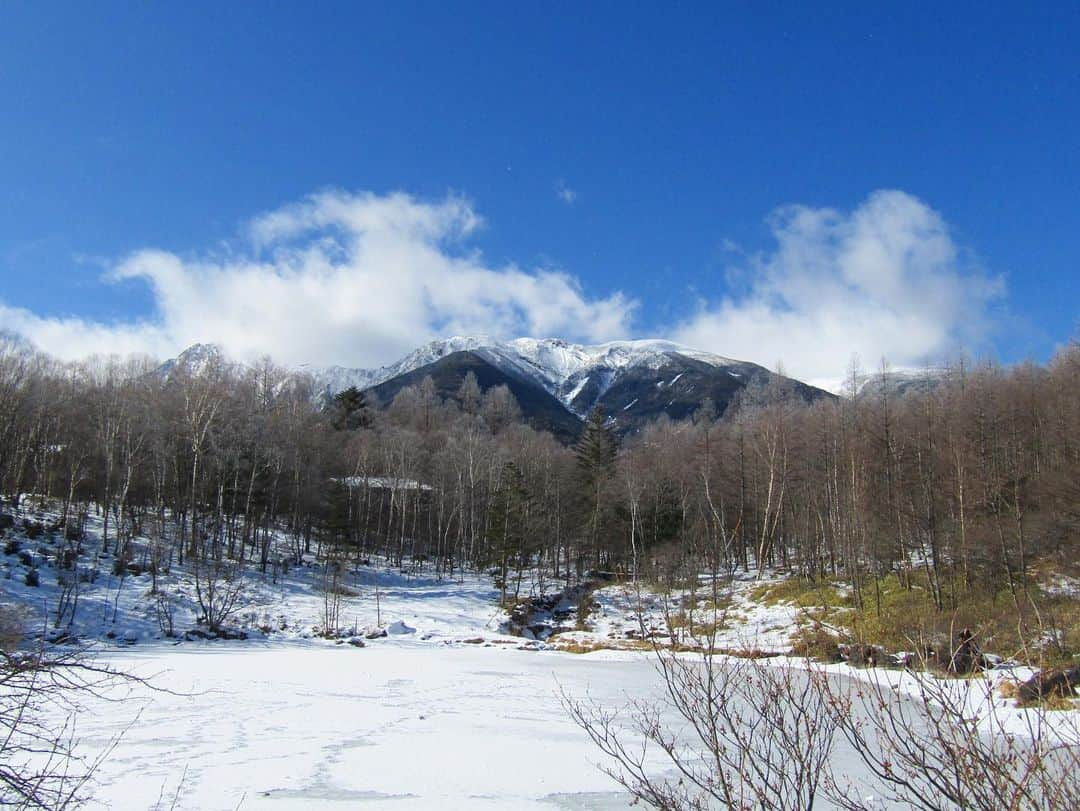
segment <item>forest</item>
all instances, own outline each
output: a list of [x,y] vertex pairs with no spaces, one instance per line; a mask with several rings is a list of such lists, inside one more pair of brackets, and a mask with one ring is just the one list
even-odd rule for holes
[[[491,570],[508,601],[524,588],[576,582],[599,573],[673,587],[706,574],[787,572],[811,604],[825,585],[843,583],[855,611],[848,631],[856,639],[901,645],[919,633],[943,633],[964,624],[1013,649],[1039,638],[1061,658],[1080,648],[1080,616],[1048,588],[1059,575],[1076,574],[1080,507],[1080,344],[1063,347],[1047,365],[958,364],[904,390],[890,384],[887,369],[865,376],[853,367],[846,396],[807,405],[778,383],[747,388],[722,415],[708,400],[684,423],[662,419],[617,442],[602,412],[591,414],[579,440],[569,447],[523,424],[513,396],[502,386],[483,391],[468,375],[456,401],[442,400],[428,380],[399,392],[390,403],[374,404],[353,388],[322,403],[309,378],[264,360],[249,366],[214,361],[198,369],[161,367],[149,358],[97,358],[62,364],[11,335],[0,338],[0,487],[4,511],[17,518],[28,500],[47,498],[60,505],[61,530],[72,559],[85,552],[82,526],[91,511],[104,521],[96,565],[163,571],[175,562],[204,563],[237,579],[247,572],[272,573],[311,556],[329,567],[382,555],[403,569],[426,568],[449,577],[463,570]],[[287,557],[270,540],[283,534],[290,540]]]

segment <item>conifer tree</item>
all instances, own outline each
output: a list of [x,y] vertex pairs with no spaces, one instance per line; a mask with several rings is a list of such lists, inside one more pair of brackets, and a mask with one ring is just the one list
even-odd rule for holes
[[491,501],[488,538],[492,551],[499,556],[501,599],[505,602],[510,559],[514,556],[518,557],[519,587],[522,562],[528,541],[527,520],[530,499],[522,472],[514,462],[508,460],[502,467],[499,485]]
[[581,515],[586,544],[592,548],[594,566],[599,566],[601,562],[600,535],[601,519],[605,504],[605,491],[614,474],[617,449],[616,441],[607,424],[603,409],[597,405],[591,412],[579,440],[574,449],[580,483]]
[[616,441],[607,424],[602,407],[596,406],[590,414],[574,450],[579,472],[587,482],[591,482],[596,479],[609,477],[613,475],[617,449]]
[[336,394],[333,399],[332,410],[333,414],[332,425],[337,430],[353,430],[371,427],[371,418],[370,409],[365,394],[354,385]]

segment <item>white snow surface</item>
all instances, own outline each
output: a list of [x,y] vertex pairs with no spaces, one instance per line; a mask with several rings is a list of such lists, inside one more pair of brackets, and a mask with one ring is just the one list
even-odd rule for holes
[[[82,753],[92,757],[124,733],[96,777],[92,809],[521,808],[605,809],[627,807],[626,794],[596,766],[602,757],[567,715],[559,700],[560,687],[579,699],[587,694],[610,708],[663,695],[650,652],[605,649],[579,656],[556,650],[563,641],[615,646],[641,632],[663,634],[665,610],[675,600],[707,601],[710,587],[662,596],[621,583],[596,590],[587,630],[562,633],[550,644],[508,635],[493,580],[482,572],[438,578],[430,568],[401,571],[381,562],[350,567],[345,574],[338,640],[318,636],[324,604],[319,565],[308,555],[303,564],[275,574],[249,567],[242,608],[234,625],[250,635],[245,641],[177,641],[162,636],[155,617],[148,574],[119,579],[106,573],[85,586],[72,632],[99,641],[91,656],[147,678],[157,690],[139,686],[118,701],[89,699],[73,720]],[[751,595],[760,581],[747,575],[736,581],[715,647],[787,653],[797,614],[795,606],[756,603]],[[56,605],[58,572],[49,562],[50,543],[23,539],[20,548],[33,554],[42,585],[24,585],[25,568],[16,555],[0,555],[0,601],[25,605],[35,627],[42,628]],[[981,718],[995,714],[1008,730],[1024,735],[1033,715],[999,696],[994,688],[1005,678],[1024,679],[1031,670],[1001,667],[981,678],[948,682],[948,688],[964,692],[971,712]],[[839,677],[881,682],[901,695],[918,696],[920,675],[894,670],[858,670],[845,665],[819,665]],[[178,632],[195,626],[191,573],[176,565],[158,584],[174,598]],[[857,779],[861,768],[850,752],[836,751],[836,769]],[[1049,720],[1064,734],[1076,735],[1077,713],[1053,713]],[[805,661],[781,656],[766,660],[775,666],[806,667]],[[102,527],[91,519],[86,545],[93,549]],[[378,626],[389,633],[353,645]],[[695,622],[710,621],[709,611],[702,609]],[[666,765],[656,757],[650,766],[662,772]]]

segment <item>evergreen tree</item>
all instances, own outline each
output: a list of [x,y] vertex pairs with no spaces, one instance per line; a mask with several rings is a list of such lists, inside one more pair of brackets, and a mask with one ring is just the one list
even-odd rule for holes
[[522,472],[514,462],[508,461],[503,465],[498,487],[491,500],[488,539],[490,548],[498,557],[500,569],[500,579],[501,599],[505,602],[511,557],[518,558],[518,589],[520,585],[520,575],[528,541],[527,523],[530,499]]
[[353,430],[371,427],[371,412],[365,394],[354,385],[336,394],[333,399],[332,410],[333,414],[332,425],[337,430]]
[[610,478],[614,471],[617,448],[617,443],[607,424],[602,407],[597,406],[591,411],[582,433],[574,448],[578,469],[584,480],[591,484],[598,479]]
[[607,425],[602,407],[597,406],[591,412],[579,440],[574,449],[580,483],[579,495],[580,515],[586,547],[591,547],[594,566],[600,566],[602,561],[601,536],[602,517],[607,504],[606,492],[614,475],[617,450],[616,440]]

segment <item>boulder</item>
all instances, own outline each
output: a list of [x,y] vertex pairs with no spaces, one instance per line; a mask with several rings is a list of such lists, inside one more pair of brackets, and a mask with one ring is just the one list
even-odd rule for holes
[[366,630],[364,637],[366,639],[371,640],[387,637],[387,630],[383,628],[373,627]]
[[403,620],[397,620],[389,625],[387,629],[386,629],[389,634],[396,635],[403,635],[415,633],[416,629],[407,625]]

